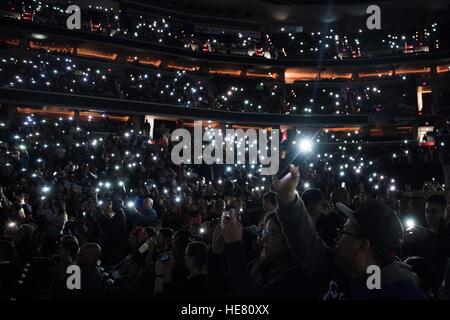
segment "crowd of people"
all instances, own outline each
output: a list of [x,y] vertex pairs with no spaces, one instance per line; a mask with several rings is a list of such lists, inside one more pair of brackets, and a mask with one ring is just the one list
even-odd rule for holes
[[[417,123],[401,138],[377,139],[369,127],[353,128],[279,127],[280,167],[295,154],[288,168],[274,177],[261,175],[262,163],[233,164],[176,164],[172,160],[171,130],[191,127],[191,123],[156,119],[144,122],[142,117],[57,109],[31,110],[5,104],[0,118],[0,300],[125,300],[295,299],[300,300],[450,300],[450,188],[445,165],[450,159],[449,121],[445,117],[423,127]],[[384,111],[375,121],[416,114],[418,77],[394,71],[379,73],[377,81],[361,73],[351,75],[352,81],[321,78],[320,72],[315,81],[286,81],[273,75],[232,77],[200,67],[191,71],[176,71],[167,65],[152,68],[120,54],[114,63],[80,57],[75,52],[52,52],[36,41],[25,50],[22,42],[12,46],[2,38],[0,42],[0,88],[12,88],[135,101],[145,101],[184,107],[271,114],[332,115],[371,114]],[[115,7],[83,6],[81,29],[86,32],[203,52],[282,59],[355,59],[446,50],[445,31],[438,23],[402,32],[356,30],[350,32],[329,26],[321,31],[283,27],[272,33],[200,25],[170,17],[125,10]],[[14,0],[0,4],[2,16],[65,28],[69,3]],[[243,144],[246,151],[259,142],[247,136],[239,140],[227,135],[223,146],[233,139],[237,148]],[[206,136],[214,128],[236,128],[231,124],[206,121],[203,128]],[[439,89],[439,104],[445,109],[449,96],[444,87]],[[419,144],[415,131],[430,130]],[[381,269],[381,277],[374,281],[370,273]],[[71,276],[79,267],[80,283]]]
[[[46,118],[35,115],[18,116],[14,123],[0,123],[0,229],[0,295],[2,299],[217,299],[223,298],[298,299],[443,299],[449,296],[449,226],[450,192],[436,180],[425,182],[421,190],[417,190],[382,172],[383,158],[369,155],[363,132],[335,133],[322,130],[309,140],[316,145],[289,169],[289,173],[279,179],[259,175],[260,165],[174,165],[170,159],[171,142],[161,138],[164,128],[154,128],[153,139],[135,129],[136,123],[122,123],[104,118],[95,121],[78,118]],[[305,130],[291,130],[281,141],[282,155],[293,151],[313,134]],[[368,290],[366,268],[376,264],[382,269],[381,290]],[[67,289],[67,267],[75,264],[81,269],[81,289]],[[396,147],[397,161],[417,147],[402,145]]]
[[[403,32],[398,31],[357,29],[350,32],[337,30],[332,27],[325,31],[307,30],[301,31],[280,27],[278,31],[270,34],[257,31],[227,29],[212,26],[204,27],[188,22],[182,21],[166,16],[153,15],[149,13],[144,14],[99,6],[83,7],[82,24],[82,31],[94,32],[110,36],[141,40],[161,45],[172,46],[209,53],[217,53],[264,57],[272,59],[348,59],[427,52],[445,49],[445,42],[446,38],[445,27],[441,29],[437,22],[426,24],[419,28],[407,30]],[[48,2],[38,0],[26,1],[17,0],[4,3],[5,16],[11,16],[8,12],[18,13],[21,18],[35,22],[65,27],[67,18],[66,9],[68,4],[64,5],[58,2]]]
[[400,80],[379,80],[377,85],[368,82],[348,83],[330,83],[329,88],[326,83],[316,82],[296,83],[288,85],[274,79],[268,80],[199,75],[184,71],[172,71],[148,68],[140,66],[98,62],[59,54],[8,50],[0,52],[0,86],[8,88],[28,89],[131,100],[155,102],[187,107],[206,108],[227,111],[265,113],[298,114],[308,115],[319,114],[369,114],[379,111],[383,111],[385,107],[401,103],[412,106],[416,95],[416,78],[403,76]]

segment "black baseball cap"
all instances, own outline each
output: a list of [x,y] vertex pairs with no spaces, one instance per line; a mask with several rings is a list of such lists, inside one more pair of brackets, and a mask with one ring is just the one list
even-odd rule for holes
[[404,232],[402,224],[394,211],[380,202],[375,200],[370,200],[360,208],[354,211],[340,202],[336,203],[337,210],[343,214],[354,223],[357,228],[359,229],[361,236],[368,239],[377,253],[383,256],[394,256],[398,250],[402,245],[404,241]]

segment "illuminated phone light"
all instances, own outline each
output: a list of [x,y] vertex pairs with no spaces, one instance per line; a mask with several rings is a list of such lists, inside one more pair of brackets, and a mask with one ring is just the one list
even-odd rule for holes
[[412,219],[407,219],[405,222],[405,224],[408,229],[412,229],[414,228],[416,224],[414,220]]

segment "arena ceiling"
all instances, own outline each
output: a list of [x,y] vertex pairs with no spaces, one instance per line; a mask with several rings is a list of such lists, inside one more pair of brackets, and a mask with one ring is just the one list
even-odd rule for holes
[[375,1],[363,0],[264,0],[173,0],[125,0],[119,2],[138,2],[183,12],[188,14],[213,17],[258,21],[264,23],[273,23],[289,25],[303,25],[344,22],[350,24],[363,19],[367,16],[366,10],[369,5],[375,4],[380,5],[383,21],[390,26],[394,24],[417,23],[416,19],[433,18],[448,18],[450,10],[449,0],[379,0]]

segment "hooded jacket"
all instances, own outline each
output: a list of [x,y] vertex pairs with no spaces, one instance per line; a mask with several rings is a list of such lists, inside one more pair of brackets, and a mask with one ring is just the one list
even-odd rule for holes
[[292,265],[286,265],[279,268],[268,268],[264,267],[265,262],[258,258],[250,267],[247,261],[243,246],[241,242],[235,242],[225,246],[224,253],[231,279],[231,287],[234,296],[238,298],[269,299],[311,299],[317,296],[316,289],[306,271],[300,264],[294,262]]
[[370,275],[360,278],[350,280],[338,281],[330,280],[339,272],[334,264],[333,254],[333,250],[324,243],[316,231],[302,200],[297,196],[296,200],[292,203],[278,210],[277,215],[280,222],[282,231],[286,236],[287,242],[290,249],[294,256],[298,261],[302,261],[313,278],[329,281],[328,287],[328,291],[322,298],[327,300],[334,299],[357,299],[370,300],[374,299],[389,300],[405,300],[426,299],[425,295],[417,286],[417,276],[412,272],[410,265],[395,261],[381,268],[381,289],[369,289],[367,285],[367,279]]

